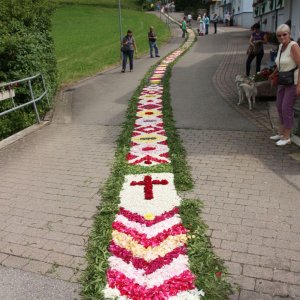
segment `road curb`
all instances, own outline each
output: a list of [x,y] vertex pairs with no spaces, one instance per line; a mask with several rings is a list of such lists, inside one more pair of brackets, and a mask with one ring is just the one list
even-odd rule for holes
[[51,123],[52,122],[48,120],[46,121],[42,121],[41,123],[32,125],[33,126],[28,127],[21,131],[7,138],[0,141],[0,150],[1,150],[16,142],[33,133],[43,128]]

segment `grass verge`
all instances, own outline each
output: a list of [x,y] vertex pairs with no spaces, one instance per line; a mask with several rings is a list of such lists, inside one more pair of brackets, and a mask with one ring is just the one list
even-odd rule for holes
[[[77,80],[83,77],[90,76],[104,69],[108,66],[116,64],[120,61],[120,39],[118,17],[118,9],[102,7],[101,5],[85,5],[72,4],[64,5],[58,7],[53,17],[53,27],[52,31],[55,44],[58,65],[59,83],[67,84]],[[158,37],[159,44],[165,43],[170,37],[170,32],[166,24],[154,15],[132,10],[128,10],[122,9],[123,35],[129,28],[133,30],[134,36],[137,42],[138,52],[138,56],[147,52],[149,47],[148,43],[147,34],[149,26],[154,26]]]
[[[59,4],[81,4],[85,5],[98,6],[110,8],[117,8],[118,6],[118,0],[53,0],[54,3]],[[121,3],[122,9],[141,9],[141,5],[139,5],[137,0],[122,0]]]
[[[87,253],[88,266],[83,277],[83,289],[82,294],[85,299],[104,299],[102,293],[106,283],[106,271],[108,267],[108,259],[110,255],[108,248],[111,237],[112,229],[111,225],[118,211],[119,196],[124,180],[124,176],[127,174],[158,172],[172,172],[175,176],[175,184],[178,192],[190,189],[193,183],[190,171],[185,158],[185,151],[175,127],[175,123],[173,119],[169,89],[171,74],[171,70],[174,64],[170,64],[163,82],[164,88],[163,103],[164,127],[167,133],[172,165],[147,168],[147,170],[141,167],[135,167],[129,166],[125,158],[129,150],[130,141],[136,116],[138,97],[143,87],[148,85],[148,78],[152,73],[156,65],[151,68],[140,84],[129,103],[127,114],[127,118],[123,126],[123,130],[117,142],[117,149],[114,163],[111,174],[101,191],[101,204],[98,212],[95,218],[94,226],[89,241]],[[180,213],[185,227],[190,231],[188,247],[191,269],[197,277],[196,285],[199,289],[203,289],[206,294],[205,299],[222,300],[227,299],[231,291],[231,287],[226,281],[226,269],[221,260],[214,255],[209,239],[205,234],[207,227],[200,217],[200,213],[201,203],[196,200],[183,200],[180,209]]]

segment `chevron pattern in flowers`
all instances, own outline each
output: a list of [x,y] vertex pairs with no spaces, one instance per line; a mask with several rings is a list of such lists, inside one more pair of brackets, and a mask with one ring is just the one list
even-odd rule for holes
[[[170,173],[148,173],[146,174],[134,174],[126,176],[120,195],[119,211],[112,225],[112,239],[109,248],[111,255],[107,272],[107,285],[103,292],[106,299],[139,300],[162,300],[169,299],[194,300],[199,299],[204,295],[203,290],[199,291],[195,285],[195,275],[190,271],[187,251],[188,231],[183,225],[179,212],[181,200],[176,191],[174,184],[174,175]],[[194,38],[194,34],[190,29],[188,41],[180,48],[162,60],[153,73],[149,80],[149,85],[144,87],[139,97],[135,124],[132,134],[130,151],[127,156],[128,164],[141,166],[145,168],[161,164],[170,164],[169,151],[163,120],[163,91],[162,81],[168,66],[176,60],[191,44]]]
[[127,297],[123,299],[143,300],[150,299],[200,299],[200,293],[194,285],[195,277],[189,269],[188,259],[186,246],[188,233],[182,223],[179,213],[180,198],[177,194],[174,184],[174,175],[170,173],[154,173],[150,174],[127,175],[120,195],[120,210],[113,224],[113,238],[110,244],[109,249],[112,255],[109,259],[109,269],[107,273],[107,286],[104,292],[106,297],[110,299]]

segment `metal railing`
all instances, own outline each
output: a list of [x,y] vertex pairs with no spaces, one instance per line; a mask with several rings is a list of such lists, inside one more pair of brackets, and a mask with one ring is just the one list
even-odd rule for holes
[[[1,84],[0,87],[5,89],[7,86],[9,91],[11,88],[9,87],[17,86],[21,84],[22,83],[28,83],[30,94],[31,99],[28,102],[17,105],[16,105],[13,97],[9,97],[8,99],[2,100],[0,101],[5,101],[11,99],[13,103],[14,107],[6,110],[2,112],[0,112],[0,117],[12,112],[29,105],[33,104],[37,119],[38,123],[42,122],[41,121],[37,107],[36,103],[43,99],[46,95],[48,106],[50,107],[49,97],[48,96],[48,92],[46,88],[45,81],[43,75],[39,74],[37,74],[37,75],[19,80],[14,81],[7,83]],[[35,97],[33,89],[33,80],[38,80],[39,78],[42,82],[42,86],[43,90],[41,95],[37,97]]]

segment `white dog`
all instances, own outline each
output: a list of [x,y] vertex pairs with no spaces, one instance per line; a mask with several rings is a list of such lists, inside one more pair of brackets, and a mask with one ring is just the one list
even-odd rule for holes
[[254,107],[257,94],[257,89],[254,82],[252,81],[248,78],[244,77],[241,75],[237,75],[235,80],[238,92],[239,99],[238,104],[239,105],[243,102],[245,97],[248,101],[249,106],[249,110],[252,110],[253,106]]
[[[251,109],[255,106],[255,102],[257,94],[257,87],[256,87],[254,82],[250,83],[244,83],[240,84],[240,87],[243,91],[248,101],[249,105],[249,110],[253,110]],[[252,98],[252,103],[251,101]]]

